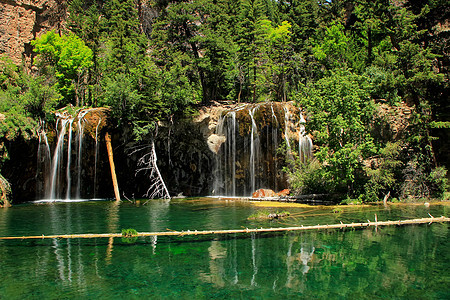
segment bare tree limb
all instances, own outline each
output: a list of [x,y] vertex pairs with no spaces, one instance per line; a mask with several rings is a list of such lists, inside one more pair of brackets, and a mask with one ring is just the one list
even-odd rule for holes
[[160,198],[161,199],[171,199],[170,195],[158,168],[157,163],[157,157],[155,147],[154,140],[152,140],[150,145],[138,146],[134,147],[134,148],[130,155],[146,150],[147,152],[140,157],[137,162],[137,167],[135,174],[136,177],[141,171],[147,174],[150,184],[145,195],[144,196],[150,199]]

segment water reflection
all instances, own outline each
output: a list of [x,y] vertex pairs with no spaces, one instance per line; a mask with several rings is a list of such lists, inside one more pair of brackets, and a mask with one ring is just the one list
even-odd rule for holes
[[[103,293],[110,289],[118,290],[132,286],[142,293],[157,289],[155,296],[162,296],[175,285],[187,296],[194,296],[193,286],[203,287],[204,296],[211,296],[208,286],[212,286],[215,291],[225,290],[235,296],[241,291],[245,295],[249,291],[270,295],[298,295],[313,296],[315,292],[325,297],[327,290],[338,290],[341,296],[364,295],[365,289],[395,292],[397,296],[404,296],[411,292],[412,286],[397,290],[398,285],[404,286],[408,282],[439,293],[449,289],[437,284],[431,284],[428,277],[442,270],[448,248],[448,225],[435,224],[429,227],[405,228],[384,228],[380,234],[370,230],[346,232],[295,234],[271,237],[254,235],[247,238],[240,237],[221,240],[191,242],[161,241],[156,250],[153,240],[140,240],[134,245],[123,244],[120,239],[114,240],[114,251],[109,251],[110,243],[107,239],[93,241],[77,240],[52,240],[50,245],[37,244],[28,246],[0,246],[3,257],[0,274],[9,283],[12,276],[19,278],[25,283],[33,283],[41,293],[49,293],[48,286],[51,282],[56,283],[56,289],[62,291],[69,289],[79,296],[86,295],[95,290]],[[323,291],[314,291],[318,284],[322,287]],[[20,253],[20,259],[15,256],[12,252]],[[145,285],[138,284],[143,280]]]
[[[119,213],[119,207],[120,203],[116,202],[112,202],[114,203],[111,203],[108,209],[108,224],[107,229],[108,227],[108,232],[114,233],[118,232],[119,218],[118,211]],[[108,246],[106,252],[106,263],[109,264],[111,263],[112,253],[113,249],[114,239],[113,237],[110,237],[108,241]]]
[[[271,286],[273,290],[277,290],[281,286],[292,289],[298,287],[306,277],[305,276],[312,267],[315,249],[313,240],[305,240],[303,236],[293,235],[282,237],[266,238],[251,234],[249,238],[244,240],[236,238],[224,241],[211,241],[208,248],[209,256],[209,273],[201,273],[199,278],[206,282],[213,283],[215,287],[234,286],[251,288],[252,289],[260,285],[267,286]],[[241,251],[237,251],[238,244]]]
[[[388,227],[351,231],[329,231],[267,235],[200,236],[168,238],[152,237],[138,239],[135,244],[126,244],[120,239],[70,240],[0,241],[0,275],[3,283],[0,287],[0,298],[17,299],[39,294],[45,298],[74,297],[103,298],[107,297],[120,298],[140,297],[153,298],[282,298],[368,298],[369,294],[378,297],[447,298],[450,283],[445,271],[448,266],[449,224],[433,224],[420,226]],[[101,205],[55,205],[30,210],[35,218],[21,219],[26,229],[34,225],[36,233],[63,233],[70,229],[72,233],[93,232],[119,232],[123,228],[135,228],[139,231],[162,231],[166,228],[175,228],[175,221],[189,217],[194,228],[200,224],[206,228],[221,227],[227,222],[237,223],[244,219],[239,209],[225,207],[228,216],[206,206],[194,206],[198,219],[192,217],[194,213],[183,207],[179,209],[164,202],[156,202],[148,206],[141,206],[138,215],[134,207],[109,203]],[[0,231],[21,232],[26,230],[12,227],[13,215],[20,211],[13,208],[6,213],[0,211]],[[37,217],[47,221],[48,226],[36,226]]]

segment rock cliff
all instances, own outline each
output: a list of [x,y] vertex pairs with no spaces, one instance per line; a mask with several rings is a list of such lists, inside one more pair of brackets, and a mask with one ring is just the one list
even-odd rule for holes
[[32,47],[30,41],[49,30],[53,29],[60,31],[64,29],[67,12],[67,2],[64,0],[0,0],[0,55],[5,55],[12,59],[14,63],[19,65],[23,62],[26,66],[30,68],[33,56]]

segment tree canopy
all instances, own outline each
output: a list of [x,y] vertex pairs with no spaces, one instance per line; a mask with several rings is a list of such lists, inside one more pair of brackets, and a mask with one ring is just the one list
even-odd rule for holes
[[[189,112],[194,105],[207,105],[215,100],[230,100],[240,102],[295,101],[308,112],[307,130],[313,137],[318,148],[316,156],[323,166],[320,170],[326,178],[338,182],[332,187],[352,197],[371,187],[381,196],[393,187],[392,178],[399,181],[415,170],[435,175],[421,178],[433,185],[439,164],[448,162],[447,145],[449,122],[449,71],[448,26],[449,4],[445,1],[420,1],[410,0],[398,2],[383,0],[367,1],[285,0],[155,0],[151,1],[87,0],[71,0],[68,5],[69,15],[65,33],[49,31],[32,42],[36,56],[31,75],[3,59],[0,74],[0,105],[3,114],[16,114],[34,120],[44,119],[51,110],[70,104],[76,106],[110,106],[118,125],[132,127],[137,138],[158,120],[172,120]],[[373,125],[376,105],[384,104],[395,107],[406,102],[413,110],[409,132],[402,145],[381,140],[368,129]],[[363,162],[378,157],[384,171],[376,174]],[[408,165],[411,171],[401,172]]]

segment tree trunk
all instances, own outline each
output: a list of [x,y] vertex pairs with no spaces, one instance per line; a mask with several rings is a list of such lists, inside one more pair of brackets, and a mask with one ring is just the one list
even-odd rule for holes
[[107,149],[109,160],[110,165],[111,173],[114,189],[114,190],[116,201],[120,201],[120,195],[119,190],[115,169],[113,157],[113,152],[111,142],[111,137],[109,133],[108,132],[105,134],[105,138]]

